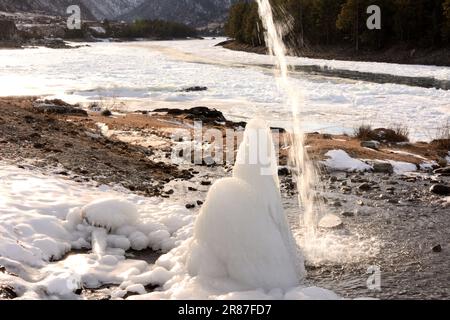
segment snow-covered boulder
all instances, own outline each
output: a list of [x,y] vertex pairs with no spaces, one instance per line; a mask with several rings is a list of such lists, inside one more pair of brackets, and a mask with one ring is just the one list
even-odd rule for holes
[[102,227],[111,230],[115,230],[123,226],[136,224],[139,218],[139,215],[136,206],[132,203],[128,201],[120,199],[102,199],[93,202],[83,207],[81,210],[82,217],[90,224],[97,227]]

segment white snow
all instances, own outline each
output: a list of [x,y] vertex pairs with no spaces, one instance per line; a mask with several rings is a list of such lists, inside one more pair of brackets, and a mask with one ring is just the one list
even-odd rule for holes
[[403,174],[409,172],[413,172],[417,171],[417,167],[415,164],[411,163],[394,161],[392,160],[387,161],[390,162],[392,164],[394,171],[394,173],[399,174]]
[[[222,239],[223,249],[233,275],[250,279],[241,283],[228,278],[219,278],[190,275],[187,268],[186,254],[193,249],[193,233],[195,214],[179,205],[157,199],[145,198],[128,193],[120,188],[79,184],[63,178],[43,174],[32,166],[22,169],[6,163],[0,163],[0,235],[0,264],[19,277],[0,272],[0,283],[12,286],[19,295],[19,299],[80,299],[73,292],[81,287],[96,288],[105,284],[118,284],[117,288],[108,291],[114,299],[122,299],[128,291],[138,294],[127,299],[258,299],[338,299],[339,297],[327,290],[313,287],[297,286],[300,274],[292,270],[296,267],[291,255],[290,238],[285,235],[286,227],[277,198],[267,199],[267,204],[273,203],[270,210],[262,205],[249,206],[245,216],[231,215],[227,220],[227,212],[221,217],[234,226],[233,219],[242,223],[236,230],[224,230],[217,220],[211,230],[219,230],[223,236],[237,236],[228,240]],[[141,260],[125,259],[125,250],[132,246],[139,250],[145,246],[166,251],[153,266]],[[268,190],[276,186],[272,175],[254,183],[266,180],[259,190]],[[244,188],[257,204],[259,200],[248,183],[243,181]],[[70,249],[92,249],[92,252],[74,253],[60,260]],[[82,212],[106,228],[90,225],[83,217]],[[161,285],[159,290],[147,294],[144,285]],[[237,194],[234,201],[248,203],[243,194]],[[272,272],[262,277],[270,268],[281,268],[282,272]],[[214,236],[206,230],[207,238]],[[272,189],[272,197],[278,193]],[[240,263],[249,266],[242,269]],[[210,202],[217,197],[212,194]],[[215,266],[221,271],[223,266]]]
[[[346,171],[350,172],[363,171],[369,171],[374,170],[372,166],[366,163],[361,160],[350,157],[344,150],[331,150],[324,155],[329,158],[322,162],[329,170],[334,171]],[[393,167],[394,173],[399,174],[404,174],[410,172],[414,172],[418,170],[418,168],[416,164],[406,162],[387,160],[386,162],[390,163]],[[420,169],[429,169],[436,163],[432,162],[425,162],[420,165]]]
[[[18,274],[20,279],[0,272],[0,282],[13,286],[19,294],[21,299],[52,298],[50,297],[77,299],[73,291],[79,288],[81,283],[88,287],[96,287],[102,284],[119,284],[133,276],[150,271],[149,265],[143,261],[125,260],[124,253],[132,246],[139,250],[152,247],[168,251],[180,244],[188,237],[195,217],[187,210],[179,205],[141,197],[104,186],[81,185],[59,177],[44,175],[34,168],[23,169],[1,162],[0,171],[0,265],[5,266],[8,271]],[[62,260],[63,256],[73,249],[92,249],[93,253],[73,254]],[[92,226],[83,219],[83,215],[88,219],[107,228],[100,228]],[[160,237],[149,237],[156,230],[165,235]],[[53,260],[60,260],[54,264]]]
[[352,158],[343,150],[331,150],[324,155],[329,158],[322,162],[326,166],[331,170],[340,171],[348,171],[352,172],[359,171],[369,171],[373,169],[373,167],[360,160]]

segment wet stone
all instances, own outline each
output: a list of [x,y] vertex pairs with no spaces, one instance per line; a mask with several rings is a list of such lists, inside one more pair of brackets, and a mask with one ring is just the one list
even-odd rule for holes
[[358,188],[359,190],[364,191],[368,191],[372,189],[372,186],[368,183],[365,183],[361,184]]
[[437,184],[438,185],[434,185],[430,188],[430,192],[439,195],[446,196],[450,196],[450,187],[445,185]]
[[0,285],[0,300],[9,300],[17,298],[18,296],[17,294],[11,286],[5,285]]

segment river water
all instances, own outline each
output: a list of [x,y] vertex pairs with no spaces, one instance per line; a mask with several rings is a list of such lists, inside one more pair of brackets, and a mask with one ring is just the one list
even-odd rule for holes
[[[202,40],[114,43],[92,43],[87,47],[69,50],[58,50],[43,48],[19,50],[0,50],[0,96],[23,95],[42,95],[55,96],[73,102],[89,103],[98,100],[107,107],[127,110],[163,107],[187,107],[203,105],[220,109],[228,117],[235,120],[248,120],[257,114],[276,126],[289,126],[292,111],[283,104],[286,96],[276,87],[272,71],[260,65],[271,62],[269,57],[251,53],[230,51],[214,45],[225,39],[208,39]],[[349,132],[361,124],[380,126],[401,123],[410,127],[412,138],[416,140],[433,140],[437,128],[442,127],[450,118],[450,91],[414,87],[392,84],[379,84],[308,75],[300,73],[291,73],[292,83],[305,91],[305,105],[300,116],[306,119],[306,130],[332,133]],[[372,63],[346,62],[290,58],[290,63],[321,64],[364,71],[371,70],[411,76],[425,75],[440,78],[450,75],[449,68],[419,66],[404,66]],[[190,86],[206,86],[209,90],[200,92],[181,92]]]

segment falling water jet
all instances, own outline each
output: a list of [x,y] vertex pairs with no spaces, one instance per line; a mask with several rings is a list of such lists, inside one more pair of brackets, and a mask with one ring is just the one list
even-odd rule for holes
[[316,189],[319,184],[318,174],[313,164],[310,160],[305,147],[305,134],[302,128],[302,123],[300,117],[301,107],[304,99],[300,88],[294,86],[289,79],[288,68],[288,64],[286,56],[287,50],[283,40],[283,36],[284,26],[274,21],[273,10],[269,0],[257,0],[259,13],[265,30],[264,33],[267,47],[276,64],[276,78],[278,86],[284,90],[288,97],[287,103],[291,107],[293,120],[293,130],[291,138],[292,145],[290,155],[290,163],[295,167],[297,174],[297,187],[299,195],[299,201],[303,207],[303,221],[306,229],[305,236],[305,243],[315,240],[316,235],[316,231],[321,212],[321,207],[316,198]]

